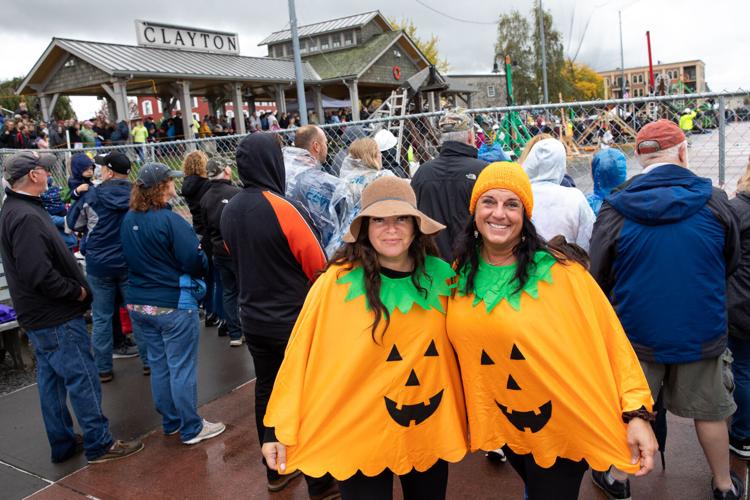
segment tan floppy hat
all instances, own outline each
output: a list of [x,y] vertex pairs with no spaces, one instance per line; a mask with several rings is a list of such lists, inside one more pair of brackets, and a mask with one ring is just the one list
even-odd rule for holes
[[342,240],[351,244],[356,241],[363,217],[383,217],[407,215],[414,216],[418,222],[419,230],[425,234],[435,234],[446,227],[442,224],[428,217],[417,209],[416,196],[408,181],[397,177],[385,176],[377,179],[365,187],[361,196],[361,202],[362,210],[352,222],[348,231]]

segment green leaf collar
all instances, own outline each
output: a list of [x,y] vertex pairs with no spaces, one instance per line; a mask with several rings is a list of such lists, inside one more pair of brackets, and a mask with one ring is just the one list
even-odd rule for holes
[[[425,260],[425,271],[427,276],[421,275],[418,280],[421,287],[428,291],[426,297],[414,286],[411,276],[393,279],[381,274],[381,280],[380,299],[391,315],[396,308],[404,314],[408,313],[415,304],[426,310],[433,309],[445,313],[439,298],[443,296],[450,296],[454,284],[450,284],[446,281],[455,277],[455,273],[449,264],[437,257],[427,256]],[[336,283],[350,285],[345,301],[350,301],[362,296],[366,296],[364,280],[364,269],[359,265],[339,278]],[[368,303],[367,308],[371,309]]]
[[[529,278],[521,291],[515,292],[519,282],[513,278],[516,270],[516,263],[505,266],[494,266],[486,262],[480,255],[479,260],[479,268],[474,281],[474,297],[473,306],[475,307],[481,302],[485,302],[487,313],[495,308],[503,299],[507,300],[510,306],[516,311],[520,310],[521,294],[524,292],[534,299],[538,299],[538,286],[540,281],[552,283],[551,267],[556,263],[555,258],[546,251],[537,251],[534,256],[529,271]],[[460,295],[465,295],[465,286],[470,266],[465,266],[459,274],[458,289]]]

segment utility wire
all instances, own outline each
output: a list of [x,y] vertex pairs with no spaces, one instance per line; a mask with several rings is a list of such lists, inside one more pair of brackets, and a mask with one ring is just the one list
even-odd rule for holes
[[478,21],[463,19],[459,18],[438,10],[432,7],[421,0],[414,0],[419,4],[428,9],[438,14],[455,21],[464,23],[480,25],[496,25],[497,21],[488,22],[486,21]]

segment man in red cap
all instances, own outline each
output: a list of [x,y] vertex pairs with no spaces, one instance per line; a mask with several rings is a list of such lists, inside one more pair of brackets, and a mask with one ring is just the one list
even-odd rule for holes
[[[640,361],[655,400],[661,394],[665,408],[676,415],[694,420],[697,434],[713,475],[712,488],[716,499],[742,498],[744,484],[730,471],[727,419],[736,409],[731,392],[731,355],[727,347],[726,279],[738,264],[740,245],[737,223],[729,209],[727,195],[712,184],[710,179],[699,177],[689,170],[688,147],[684,134],[677,125],[667,120],[659,120],[642,127],[636,138],[635,154],[644,171],[613,191],[604,201],[595,224],[590,248],[591,272],[610,299]],[[594,474],[593,481],[613,498],[629,498],[629,484],[614,471]]]

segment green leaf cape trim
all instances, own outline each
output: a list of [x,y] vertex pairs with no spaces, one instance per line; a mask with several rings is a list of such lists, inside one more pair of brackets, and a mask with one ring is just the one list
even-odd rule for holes
[[[481,301],[485,303],[487,312],[491,312],[503,299],[507,300],[510,306],[516,311],[520,311],[521,294],[525,293],[534,299],[538,299],[538,287],[540,280],[552,284],[551,268],[556,262],[555,258],[546,251],[537,251],[534,256],[529,271],[529,278],[521,291],[515,292],[518,285],[518,280],[513,278],[516,271],[516,263],[505,266],[494,266],[486,262],[479,255],[479,268],[474,281],[474,297],[473,306],[476,307]],[[459,274],[458,289],[460,295],[465,295],[465,286],[470,267],[465,265]]]
[[[425,274],[419,276],[418,280],[421,287],[428,291],[426,296],[415,287],[410,276],[402,278],[389,278],[381,274],[381,280],[380,299],[391,315],[396,308],[406,315],[415,303],[425,310],[434,309],[446,313],[440,301],[440,296],[451,296],[451,290],[455,285],[447,282],[454,277],[455,273],[449,264],[437,257],[427,256],[425,260]],[[359,265],[336,280],[336,284],[350,284],[345,301],[350,301],[362,296],[366,296],[364,280],[364,269]],[[367,304],[367,308],[369,311],[371,306]]]

